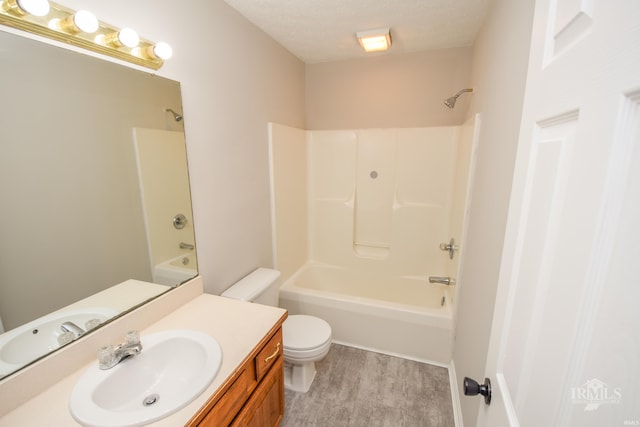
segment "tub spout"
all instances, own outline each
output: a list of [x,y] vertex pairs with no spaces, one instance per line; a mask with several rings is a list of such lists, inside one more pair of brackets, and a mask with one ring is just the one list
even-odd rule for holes
[[456,284],[456,280],[450,277],[429,276],[429,283],[438,283],[446,285],[452,285]]

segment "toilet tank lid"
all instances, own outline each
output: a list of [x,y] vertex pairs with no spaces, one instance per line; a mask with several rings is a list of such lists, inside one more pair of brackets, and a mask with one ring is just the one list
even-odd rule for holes
[[245,301],[253,301],[280,277],[280,272],[276,270],[267,268],[258,268],[237,282],[222,293],[221,296],[233,299]]

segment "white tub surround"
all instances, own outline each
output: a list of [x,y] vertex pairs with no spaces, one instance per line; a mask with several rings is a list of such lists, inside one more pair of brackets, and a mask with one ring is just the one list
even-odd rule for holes
[[[270,140],[274,265],[284,273],[280,304],[294,313],[311,314],[325,319],[333,326],[335,340],[348,344],[447,366],[451,358],[456,286],[429,284],[429,275],[459,281],[458,268],[464,247],[466,210],[471,180],[478,119],[471,118],[461,126],[413,128],[304,131],[270,123]],[[452,258],[439,247],[453,238],[458,249]]]
[[[94,355],[96,349],[105,344],[121,342],[125,332],[130,329],[141,328],[141,336],[170,329],[191,329],[204,332],[214,337],[222,347],[223,361],[219,371],[212,383],[201,395],[183,409],[152,425],[171,427],[187,423],[190,419],[248,356],[256,345],[285,314],[283,309],[238,301],[202,293],[201,279],[197,278],[105,327],[76,344],[72,344],[82,356],[71,356],[66,348],[55,354],[56,361],[45,360],[25,370],[30,379],[21,378],[22,373],[10,378],[14,384],[0,383],[3,398],[0,404],[0,426],[33,426],[52,425],[77,426],[68,409],[68,400],[72,389],[78,379],[89,365],[97,362]],[[10,403],[5,399],[20,386],[27,388],[31,393],[31,398],[27,398],[11,411]],[[65,372],[44,389],[38,389],[37,374],[48,376],[59,374],[58,368]],[[38,366],[45,370],[32,373]],[[175,303],[179,307],[171,307]]]

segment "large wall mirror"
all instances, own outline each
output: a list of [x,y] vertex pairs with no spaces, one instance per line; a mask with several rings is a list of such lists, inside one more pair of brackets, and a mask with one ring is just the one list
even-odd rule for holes
[[183,127],[180,86],[178,82],[12,34],[0,31],[0,148],[0,194],[3,201],[0,224],[0,315],[2,330],[0,337],[0,379],[48,353],[84,335],[110,319],[141,304],[197,275],[197,266]]

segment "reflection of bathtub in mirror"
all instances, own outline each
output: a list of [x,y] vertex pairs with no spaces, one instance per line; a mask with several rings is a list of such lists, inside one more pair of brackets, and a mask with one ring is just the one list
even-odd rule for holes
[[[184,120],[177,123],[165,108],[182,111],[180,83],[151,73],[5,32],[0,30],[0,71],[12,79],[0,78],[0,91],[5,105],[11,107],[11,114],[1,114],[0,194],[2,198],[4,218],[12,219],[0,222],[0,318],[7,332],[128,279],[151,281],[152,266],[159,262],[151,262],[143,214],[142,197],[136,171],[136,159],[132,129],[139,126],[180,134],[184,145]],[[166,256],[159,255],[158,261],[178,256],[179,242],[194,243],[188,181],[171,181],[171,192],[164,191],[164,201],[179,193],[178,206],[171,210],[167,224],[176,234],[175,241],[168,246],[173,252]],[[180,233],[172,227],[171,219],[178,211],[186,216],[190,222]],[[64,100],[64,108],[51,108],[51,100]],[[150,298],[146,297],[128,306],[122,305],[124,312]],[[171,153],[175,162],[179,154]],[[180,160],[186,166],[186,155]]]
[[154,283],[171,286],[177,283],[181,283],[194,277],[197,275],[197,262],[194,253],[187,253],[165,261],[154,266],[152,274]]
[[195,251],[193,220],[190,198],[176,189],[189,188],[186,148],[183,132],[179,132],[154,129],[134,128],[134,135],[138,174],[146,231],[153,282],[165,285],[175,286],[197,275],[197,265]]
[[85,334],[90,332],[98,325],[110,320],[121,313],[139,305],[167,291],[171,287],[135,280],[128,280],[54,312],[41,317],[0,335],[0,378],[9,374],[61,347],[59,340],[63,334],[62,324],[66,322],[72,322],[83,330]]

